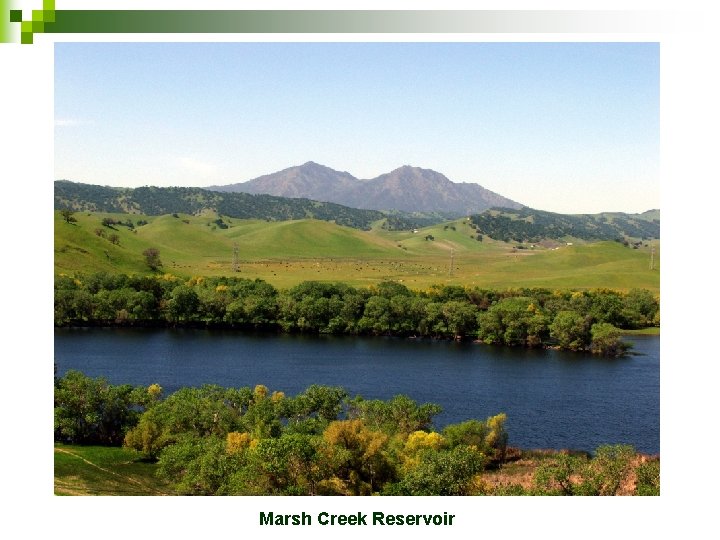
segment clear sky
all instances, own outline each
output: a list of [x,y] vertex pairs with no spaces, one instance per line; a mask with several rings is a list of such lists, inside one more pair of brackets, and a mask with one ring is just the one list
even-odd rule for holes
[[311,160],[362,178],[372,178],[405,164],[437,170],[456,182],[474,182],[533,208],[570,213],[610,211],[640,212],[659,207],[659,44],[653,43],[55,43],[55,178],[109,186],[202,186],[240,182]]

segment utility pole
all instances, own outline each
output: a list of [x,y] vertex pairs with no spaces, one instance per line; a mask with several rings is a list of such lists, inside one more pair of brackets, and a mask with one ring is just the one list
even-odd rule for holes
[[235,242],[233,248],[233,272],[239,272],[239,247],[237,243],[238,242]]
[[650,270],[653,270],[654,268],[654,263],[655,245],[651,246],[651,251],[650,266]]

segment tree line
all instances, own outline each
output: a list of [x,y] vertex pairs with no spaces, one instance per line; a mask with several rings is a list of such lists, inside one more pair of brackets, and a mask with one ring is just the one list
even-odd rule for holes
[[620,339],[621,331],[659,325],[659,301],[650,291],[639,289],[622,292],[606,289],[573,291],[526,288],[499,290],[453,286],[436,286],[423,291],[414,291],[397,282],[385,282],[366,288],[356,288],[344,283],[306,282],[285,290],[278,290],[267,282],[233,277],[199,277],[186,280],[167,274],[163,276],[136,276],[99,273],[73,276],[60,275],[55,278],[55,324],[59,326],[112,325],[178,326],[246,328],[292,332],[394,336],[445,339],[473,339],[488,344],[533,347],[551,346],[567,350],[584,351],[613,356],[623,354],[628,346]]
[[470,215],[470,224],[478,232],[497,240],[523,242],[539,242],[546,238],[558,239],[573,237],[590,241],[623,239],[627,237],[647,239],[660,238],[660,220],[649,220],[635,215],[620,213],[607,213],[588,215],[558,214],[525,207],[520,209],[493,208],[480,214]]
[[614,495],[634,475],[637,494],[659,494],[659,463],[638,464],[633,448],[620,445],[599,448],[594,457],[558,454],[547,458],[538,468],[531,488],[514,485],[492,486],[484,481],[483,472],[505,461],[508,441],[504,414],[449,425],[440,431],[433,430],[432,421],[441,408],[433,403],[419,404],[403,394],[387,400],[366,400],[359,396],[350,398],[344,388],[314,385],[294,397],[264,386],[228,388],[212,385],[181,389],[165,397],[157,383],[148,387],[114,386],[102,378],[92,379],[75,370],[55,379],[55,442],[79,444],[123,445],[138,451],[143,458],[156,462],[156,474],[182,495],[448,495],[503,494]]

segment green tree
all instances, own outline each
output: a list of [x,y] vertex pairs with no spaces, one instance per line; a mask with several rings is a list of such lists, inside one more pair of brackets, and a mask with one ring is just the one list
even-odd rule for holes
[[567,310],[558,312],[550,326],[550,336],[556,340],[561,348],[572,350],[582,350],[589,344],[590,340],[586,319],[576,312]]
[[133,448],[146,454],[150,457],[156,457],[163,448],[180,440],[185,436],[196,437],[205,437],[213,435],[224,438],[231,431],[243,431],[242,414],[247,411],[252,402],[252,394],[249,388],[239,389],[227,389],[214,385],[206,385],[199,388],[182,388],[165,399],[156,403],[143,413],[136,427],[129,431],[125,439],[126,446]]
[[597,323],[592,325],[591,330],[591,341],[590,348],[592,353],[613,357],[622,356],[630,348],[630,344],[626,343],[621,340],[621,331],[609,323]]
[[67,208],[60,210],[60,213],[63,218],[66,222],[66,223],[70,223],[77,222],[77,219],[74,217],[75,211]]
[[397,487],[399,494],[425,496],[454,496],[471,494],[474,489],[474,480],[484,467],[485,458],[481,452],[469,446],[461,445],[448,450],[441,450],[426,449],[419,451],[419,463],[401,479]]
[[148,402],[145,389],[124,385],[115,386],[109,384],[105,378],[90,378],[78,371],[71,370],[56,381],[54,393],[54,422],[55,440],[76,444],[120,445],[124,438],[126,431],[136,424],[141,410]]
[[163,265],[160,259],[160,252],[158,248],[151,247],[146,249],[142,253],[144,257],[145,263],[152,271],[155,271],[162,267]]
[[476,313],[472,306],[467,301],[451,300],[444,303],[442,309],[443,316],[447,322],[447,328],[449,332],[455,339],[459,339],[476,328]]
[[187,321],[195,319],[198,313],[198,309],[200,301],[196,292],[193,288],[183,284],[177,286],[172,290],[167,306],[167,313],[171,321]]
[[175,443],[164,448],[159,457],[157,466],[158,476],[173,483],[175,488],[180,494],[191,495],[214,495],[226,492],[228,483],[245,465],[245,454],[230,453],[226,451],[226,442],[221,436],[211,435],[204,437],[193,437],[186,434]]
[[360,397],[353,400],[351,404],[351,415],[364,420],[365,424],[372,428],[392,435],[399,434],[407,435],[415,431],[426,430],[431,428],[433,416],[440,413],[442,409],[439,405],[430,403],[419,405],[406,395],[397,395],[388,401],[376,400],[365,400]]
[[270,438],[261,440],[253,451],[251,457],[255,459],[254,467],[258,474],[264,477],[259,481],[265,486],[264,494],[310,495],[316,495],[318,483],[330,473],[329,467],[330,463],[325,459],[325,443],[321,437],[298,434],[287,434],[277,438]]

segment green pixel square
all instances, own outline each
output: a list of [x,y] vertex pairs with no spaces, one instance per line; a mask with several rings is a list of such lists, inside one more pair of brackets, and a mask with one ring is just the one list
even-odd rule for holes
[[19,24],[21,24],[21,33],[32,33],[33,29],[32,28],[32,22],[30,21],[23,21]]
[[35,22],[42,22],[43,20],[43,11],[41,10],[32,10],[32,21]]
[[46,11],[54,11],[55,9],[55,0],[43,0],[43,10]]
[[21,44],[33,44],[33,34],[30,32],[21,32]]
[[32,32],[35,33],[43,33],[44,31],[44,22],[40,21],[32,21]]
[[43,21],[46,22],[55,22],[55,11],[53,10],[44,10],[43,13]]
[[15,22],[17,23],[22,22],[22,10],[10,10],[10,22]]

